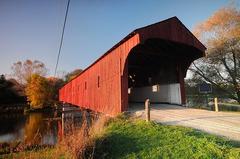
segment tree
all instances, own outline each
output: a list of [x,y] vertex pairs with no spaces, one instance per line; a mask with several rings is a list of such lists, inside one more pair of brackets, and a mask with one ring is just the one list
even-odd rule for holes
[[3,103],[9,103],[10,100],[8,100],[14,97],[14,92],[10,89],[12,86],[12,84],[8,81],[6,79],[4,75],[1,75],[0,78],[0,101],[1,105]]
[[51,97],[53,92],[49,84],[47,79],[45,77],[41,76],[38,74],[33,74],[28,78],[26,87],[25,91],[27,96],[27,100],[30,102],[30,106],[33,108],[42,108],[46,107],[50,105],[52,101]]
[[68,82],[80,74],[83,70],[81,69],[75,69],[75,70],[65,75],[65,81]]
[[63,86],[64,82],[62,79],[54,77],[50,77],[48,78],[47,78],[49,85],[51,89],[51,94],[52,92],[51,97],[52,101],[52,105],[56,103],[57,103],[58,99],[59,92],[58,92],[61,87]]
[[206,57],[200,59],[193,63],[190,69],[193,73],[193,77],[195,80],[200,79],[207,82],[212,84],[215,87],[225,92],[228,96],[228,97],[237,101],[240,103],[240,10],[233,5],[222,8],[216,12],[210,17],[205,21],[196,26],[195,31],[194,30],[196,36],[201,39],[208,49],[206,53]]
[[4,104],[19,103],[25,103],[25,97],[23,93],[23,87],[13,79],[6,79],[4,75],[1,75],[0,78],[0,104]]
[[33,74],[37,74],[43,76],[45,76],[47,72],[47,70],[44,63],[40,61],[36,60],[32,61],[31,60],[27,60],[23,62],[19,61],[13,64],[11,68],[12,68],[14,78],[15,76],[16,78],[20,84],[25,84],[27,83],[27,79]]
[[46,78],[37,74],[34,74],[30,76],[30,77],[27,81],[26,89],[25,90],[27,97],[28,101],[30,102],[30,106],[33,108],[43,108],[49,106],[53,106],[57,103],[58,99],[58,93],[59,87],[60,89],[63,84],[63,80],[58,78],[52,77]]

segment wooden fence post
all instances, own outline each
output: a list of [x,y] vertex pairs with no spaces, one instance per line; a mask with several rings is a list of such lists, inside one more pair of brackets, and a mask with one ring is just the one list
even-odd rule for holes
[[214,98],[215,110],[216,112],[220,111],[218,109],[218,102],[217,98]]
[[150,100],[148,99],[146,99],[145,104],[145,111],[146,117],[146,121],[150,121]]
[[64,122],[64,116],[65,118],[64,114],[65,108],[64,107],[65,105],[63,103],[62,112],[62,134],[64,138],[64,125],[65,127]]

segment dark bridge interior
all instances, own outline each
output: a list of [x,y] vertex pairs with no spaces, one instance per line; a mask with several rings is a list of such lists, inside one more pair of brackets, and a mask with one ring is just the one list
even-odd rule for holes
[[181,69],[185,74],[192,61],[202,56],[202,52],[193,47],[178,43],[160,39],[148,39],[144,44],[140,44],[133,48],[128,58],[128,87],[136,87],[149,86],[157,84],[164,84],[175,83],[179,82],[178,75],[178,70]]
[[133,48],[130,53],[128,59],[128,88],[129,102],[144,102],[147,97],[153,102],[160,103],[170,103],[181,104],[185,101],[185,93],[183,98],[182,93],[186,91],[181,90],[184,85],[182,81],[186,74],[188,68],[193,61],[198,58],[202,56],[202,52],[193,47],[178,43],[170,41],[159,39],[148,39],[144,44],[140,44]]

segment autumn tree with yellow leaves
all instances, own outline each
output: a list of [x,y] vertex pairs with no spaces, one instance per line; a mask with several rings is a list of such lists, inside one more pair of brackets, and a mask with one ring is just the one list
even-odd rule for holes
[[239,8],[235,5],[230,5],[220,9],[205,21],[196,26],[194,30],[195,35],[204,43],[207,47],[206,57],[200,59],[193,63],[190,69],[193,74],[193,78],[197,80],[201,80],[210,83],[215,87],[223,91],[230,98],[235,100],[240,104],[240,12]]
[[59,87],[60,89],[63,84],[63,80],[58,78],[52,77],[47,78],[42,76],[38,74],[32,74],[28,79],[25,91],[26,93],[27,99],[31,107],[31,108],[36,109],[48,107],[53,107],[58,101],[58,93]]
[[49,84],[48,80],[44,77],[40,75],[37,74],[33,74],[28,78],[26,87],[25,92],[26,92],[27,100],[28,100],[31,107],[31,108],[36,109],[47,107],[51,103],[52,89]]

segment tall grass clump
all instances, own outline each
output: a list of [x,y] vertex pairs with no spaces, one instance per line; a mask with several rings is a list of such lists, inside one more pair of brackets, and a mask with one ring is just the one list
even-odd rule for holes
[[17,159],[37,159],[41,158],[52,159],[90,159],[94,157],[96,146],[96,142],[101,139],[105,131],[105,125],[108,120],[108,117],[101,115],[97,115],[94,117],[87,116],[85,111],[82,116],[82,122],[80,127],[74,127],[72,121],[66,121],[65,126],[66,131],[59,142],[55,146],[41,145],[37,144],[41,137],[39,133],[36,134],[33,140],[29,143],[23,143],[19,142],[10,144],[9,145],[5,144],[0,144],[0,158],[8,159],[12,158]]
[[58,157],[64,156],[62,157],[66,158],[83,159],[88,159],[93,158],[95,150],[96,141],[103,135],[105,128],[105,123],[107,122],[108,118],[109,117],[104,116],[100,116],[95,120],[91,123],[90,127],[87,121],[87,119],[83,119],[83,122],[81,128],[68,132],[64,137],[56,146],[56,150],[55,156]]

